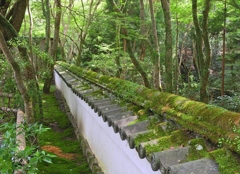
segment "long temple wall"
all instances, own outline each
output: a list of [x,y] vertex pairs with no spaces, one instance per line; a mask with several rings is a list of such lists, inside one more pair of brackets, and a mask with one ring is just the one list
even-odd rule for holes
[[144,174],[161,173],[159,171],[154,172],[151,168],[150,164],[146,158],[140,159],[136,150],[130,149],[127,141],[121,140],[120,135],[113,132],[112,127],[108,126],[106,122],[103,121],[86,102],[81,99],[75,94],[72,91],[66,84],[62,78],[60,77],[58,73],[54,72],[55,80],[56,87],[61,91],[64,97],[77,124],[77,126],[83,137],[87,140],[90,147],[98,161],[98,163],[102,170],[106,174]]

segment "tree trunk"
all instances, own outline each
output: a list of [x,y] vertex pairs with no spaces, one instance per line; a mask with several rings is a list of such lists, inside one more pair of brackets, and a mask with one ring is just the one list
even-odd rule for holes
[[179,60],[180,58],[178,56],[178,52],[179,36],[179,27],[178,14],[176,14],[176,37],[175,52],[175,71],[174,75],[175,77],[173,85],[174,87],[175,93],[178,94],[179,90],[178,92],[179,88],[179,84],[178,86],[179,82],[180,71],[179,64],[180,60]]
[[[197,0],[192,0],[192,12],[195,29],[196,35],[195,34],[196,46],[196,51],[200,76],[200,100],[203,102],[208,103],[209,98],[208,95],[207,90],[209,75],[209,70],[211,59],[211,53],[209,41],[208,36],[208,16],[210,9],[210,0],[205,0],[204,2],[204,6],[202,24],[202,32],[201,30],[198,19],[197,14]],[[204,58],[203,49],[203,42],[204,44],[205,56]]]
[[154,88],[162,90],[161,80],[160,67],[160,53],[158,41],[158,37],[157,33],[156,22],[154,15],[153,2],[152,0],[149,0],[149,5],[151,17],[152,26],[152,30],[154,39],[153,39],[155,51],[154,51],[155,53],[153,55],[153,65],[154,63],[153,78]]
[[161,0],[163,12],[164,12],[165,24],[165,30],[166,34],[165,39],[165,59],[166,79],[165,77],[166,90],[167,92],[172,93],[173,89],[173,79],[172,56],[172,31],[171,22],[170,5],[170,0]]
[[140,8],[140,34],[142,37],[142,39],[140,41],[140,60],[143,61],[144,61],[144,59],[146,52],[147,48],[146,50],[146,45],[147,31],[146,27],[145,16],[144,1],[142,0],[140,0],[140,4],[139,2]]
[[126,40],[127,44],[126,42],[127,46],[127,49],[132,62],[134,65],[134,66],[138,71],[141,75],[143,79],[144,85],[149,88],[151,88],[151,86],[148,80],[147,75],[146,73],[137,60],[133,52],[130,41],[128,40]]
[[[7,9],[10,7],[8,3],[6,1],[4,8],[0,10],[2,10],[8,13],[5,15],[5,19],[9,21],[17,33],[18,31],[19,33],[24,17],[25,17],[25,13],[27,6],[29,2],[29,0],[17,0],[11,7],[11,9]],[[2,29],[1,29],[3,34],[6,41],[12,38],[12,36],[10,32],[9,34],[8,28]],[[3,12],[2,15],[4,14]]]
[[17,84],[17,86],[19,90],[24,102],[24,106],[26,118],[27,123],[33,123],[34,121],[34,119],[32,109],[32,102],[27,90],[27,89],[24,84],[24,82],[22,78],[20,67],[16,61],[15,62],[14,58],[9,50],[2,33],[0,30],[0,47],[3,53],[8,61],[11,65],[14,72],[14,76]]
[[[45,18],[46,22],[45,27],[45,52],[49,53],[50,55],[50,46],[51,48],[50,39],[51,41],[50,35],[51,31],[50,30],[50,19],[51,21],[50,14],[50,5],[49,0],[42,0],[42,6],[43,14]],[[46,68],[46,70],[47,68],[49,72],[50,70],[49,77],[46,77],[43,88],[43,93],[49,93],[50,91],[51,82],[53,77],[52,73],[52,67],[55,66],[51,63],[47,63],[52,61],[48,61],[44,63],[46,64]]]
[[[51,52],[50,54],[53,59],[53,62],[57,61],[56,60],[56,56],[59,40],[59,32],[60,28],[61,14],[62,10],[61,9],[61,0],[55,0],[56,8],[57,8],[56,12],[55,21],[54,34],[53,43],[51,48]],[[50,76],[46,79],[44,84],[43,91],[45,93],[49,93],[50,91],[51,84],[53,77],[54,63],[51,63],[49,68],[49,72]]]
[[223,49],[222,58],[222,74],[221,89],[221,96],[223,96],[224,95],[225,85],[224,86],[225,82],[225,60],[226,44],[226,17],[227,11],[226,2],[227,4],[226,0],[224,0],[224,21],[223,36],[223,42],[222,51]]
[[49,53],[50,45],[50,7],[49,0],[42,0],[42,4],[43,16],[44,16],[46,21],[45,28],[45,40],[46,38],[45,45],[45,52]]
[[211,60],[211,50],[209,41],[208,30],[208,16],[210,9],[210,1],[212,0],[205,0],[204,5],[205,6],[203,12],[202,31],[203,29],[203,38],[205,50],[205,59],[204,63],[203,74],[201,80],[200,87],[200,100],[208,104],[209,98],[207,90],[208,83],[209,77],[209,71]]
[[117,24],[116,27],[116,36],[115,41],[116,47],[118,51],[118,54],[116,56],[115,61],[117,68],[116,75],[114,75],[118,78],[121,78],[122,70],[120,59],[121,53],[120,45],[121,43],[120,37],[121,31],[120,33],[121,27],[121,26]]
[[[127,39],[125,39],[126,45],[127,50],[131,60],[135,68],[137,69],[141,76],[143,80],[145,86],[149,88],[151,87],[151,86],[148,80],[147,75],[147,74],[141,66],[141,65],[136,58],[132,49],[131,42],[131,40]],[[120,13],[121,13],[120,9],[117,6],[114,1],[115,0],[108,0],[108,1],[111,5],[115,11],[115,12]],[[122,34],[126,37],[124,38],[128,38],[128,33],[126,28],[122,27],[121,26],[121,30]]]

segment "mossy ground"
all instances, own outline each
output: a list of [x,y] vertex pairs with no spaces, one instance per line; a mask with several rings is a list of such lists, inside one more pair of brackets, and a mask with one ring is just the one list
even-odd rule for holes
[[[58,155],[58,156],[52,159],[52,164],[44,163],[46,162],[39,163],[38,168],[39,174],[45,173],[48,174],[88,174],[92,173],[89,167],[84,155],[82,154],[82,150],[80,146],[79,140],[75,137],[74,131],[66,115],[60,108],[57,100],[54,95],[54,88],[52,88],[50,94],[44,94],[42,98],[43,98],[43,104],[44,114],[43,125],[51,129],[40,135],[39,139],[39,143],[41,147],[52,147],[49,151]],[[62,155],[58,154],[59,150]],[[58,149],[55,152],[54,149]],[[69,158],[69,154],[72,158]]]

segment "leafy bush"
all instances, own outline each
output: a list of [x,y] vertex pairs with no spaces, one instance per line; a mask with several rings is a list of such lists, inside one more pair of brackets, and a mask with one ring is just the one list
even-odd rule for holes
[[[8,174],[12,173],[16,170],[20,170],[27,173],[31,173],[32,174],[37,173],[38,169],[37,168],[37,163],[40,162],[44,161],[48,163],[52,163],[51,160],[52,157],[55,157],[55,155],[51,155],[42,150],[39,150],[37,146],[32,144],[26,143],[28,144],[25,149],[21,151],[17,149],[18,145],[16,142],[16,128],[15,130],[16,124],[6,123],[0,126],[0,132],[4,132],[3,137],[0,148],[0,169],[1,169],[0,173]],[[47,131],[47,128],[43,128],[42,125],[36,124],[30,125],[31,126],[23,125],[22,125],[25,131],[27,141],[30,136],[34,139],[38,137],[38,135],[42,133],[43,132]]]
[[240,96],[236,94],[232,96],[225,95],[221,96],[219,96],[215,99],[212,102],[211,100],[211,104],[218,105],[216,106],[224,107],[224,108],[232,111],[239,112],[240,110]]

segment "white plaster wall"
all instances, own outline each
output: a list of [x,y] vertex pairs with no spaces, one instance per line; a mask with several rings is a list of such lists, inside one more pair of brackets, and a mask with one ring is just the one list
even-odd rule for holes
[[114,133],[112,127],[108,127],[107,123],[102,121],[102,117],[98,117],[97,113],[96,113],[82,100],[73,93],[70,88],[68,88],[64,81],[60,78],[55,71],[55,82],[57,87],[63,94],[69,106],[70,110],[74,117],[77,122],[78,127],[83,136],[88,142],[90,146],[98,161],[98,163],[102,170],[105,174],[153,174],[160,173],[160,171],[154,172],[151,168],[150,163],[145,159],[140,159],[136,150],[134,149],[130,149],[128,144],[126,140],[122,141],[119,134]]

